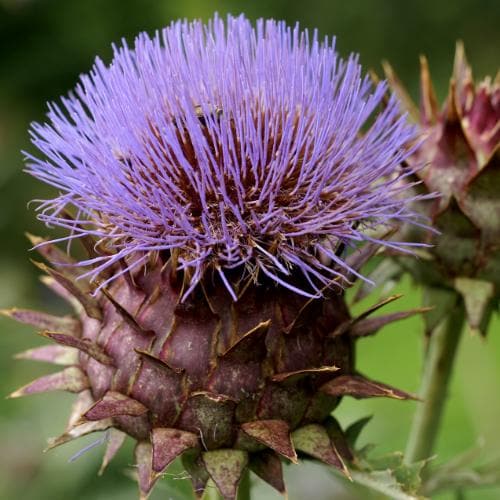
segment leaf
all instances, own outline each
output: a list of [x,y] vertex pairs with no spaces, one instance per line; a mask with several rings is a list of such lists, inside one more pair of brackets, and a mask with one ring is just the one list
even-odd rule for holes
[[370,422],[373,417],[374,416],[370,415],[362,418],[354,422],[346,428],[344,433],[347,440],[353,449],[360,434],[366,425]]
[[421,461],[410,464],[405,464],[403,454],[399,452],[390,453],[375,457],[368,457],[368,451],[361,450],[361,452],[357,452],[356,460],[356,464],[359,464],[358,469],[352,469],[352,476],[353,480],[387,496],[396,500],[423,499],[420,493],[422,483],[421,476],[421,471],[428,461]]
[[362,471],[351,470],[351,474],[354,481],[367,487],[374,491],[381,493],[394,500],[420,500],[425,498],[417,495],[405,492],[401,485],[394,476],[393,472],[390,470],[366,472]]
[[439,492],[460,490],[473,488],[475,487],[496,486],[500,485],[500,463],[496,462],[483,467],[471,468],[465,468],[461,470],[443,474],[432,475],[424,485],[423,490],[427,495],[433,496]]
[[402,464],[394,470],[394,475],[400,484],[404,486],[405,490],[410,492],[415,493],[419,491],[422,483],[421,474],[423,468],[426,464],[426,461],[420,461],[410,464]]
[[484,449],[484,443],[478,443],[477,445],[433,469],[422,487],[422,491],[430,496],[443,491],[449,490],[466,489],[474,487],[500,485],[500,458],[478,465],[473,465],[481,456]]

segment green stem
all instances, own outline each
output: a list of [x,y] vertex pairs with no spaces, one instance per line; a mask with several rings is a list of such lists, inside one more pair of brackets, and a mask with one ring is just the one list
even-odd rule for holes
[[[251,486],[250,475],[248,470],[246,470],[243,475],[240,481],[238,488],[237,500],[251,500]],[[202,497],[202,500],[223,500],[222,496],[212,480],[209,479]]]
[[410,463],[428,458],[433,454],[436,440],[439,430],[447,395],[447,389],[451,376],[456,353],[464,323],[465,314],[462,300],[457,300],[455,307],[444,317],[431,333],[424,363],[423,376],[419,395],[423,401],[417,407],[407,445],[405,456],[406,463]]
[[223,500],[223,499],[214,483],[210,478],[206,486],[201,500]]
[[237,499],[240,500],[251,500],[251,486],[250,475],[248,470],[247,469],[244,473],[242,478],[239,484],[238,491]]

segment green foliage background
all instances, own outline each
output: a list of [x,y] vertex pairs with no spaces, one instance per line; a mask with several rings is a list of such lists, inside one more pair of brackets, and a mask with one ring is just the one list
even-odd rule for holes
[[[130,40],[141,30],[152,32],[178,17],[210,17],[215,10],[222,14],[243,12],[251,18],[270,17],[285,19],[290,23],[299,21],[303,27],[319,28],[321,34],[336,35],[339,50],[344,56],[353,51],[359,52],[364,66],[379,70],[382,57],[390,61],[416,97],[418,90],[418,54],[427,53],[440,98],[444,97],[451,69],[455,39],[462,38],[477,77],[496,73],[500,46],[500,8],[496,0],[414,1],[388,0],[255,0],[246,2],[239,0],[0,0],[0,307],[37,307],[56,312],[64,307],[43,290],[30,263],[25,230],[45,236],[48,230],[38,225],[26,202],[49,195],[50,190],[22,173],[21,149],[29,149],[28,122],[43,119],[46,101],[55,100],[74,86],[79,74],[89,69],[96,54],[109,61],[111,43],[124,37]],[[52,368],[11,359],[14,353],[44,342],[32,332],[0,317],[0,499],[50,500],[126,500],[136,498],[135,486],[122,471],[132,463],[130,443],[102,478],[96,476],[101,449],[91,451],[72,464],[66,461],[94,437],[42,455],[45,439],[61,432],[73,396],[57,394],[7,401],[2,396]],[[498,425],[500,417],[500,322],[497,316],[487,341],[464,335],[438,450],[438,463],[473,445],[478,437],[485,439],[485,456],[499,456],[500,444]],[[357,363],[365,374],[415,392],[418,387],[421,347],[420,320],[415,318],[390,327],[375,338],[362,341]],[[382,400],[362,401],[344,400],[337,414],[344,425],[364,415],[375,414],[362,437],[362,441],[377,443],[381,452],[402,449],[415,403]],[[366,492],[347,485],[318,466],[304,465],[288,470],[290,500],[312,497],[319,500],[370,498]],[[164,482],[152,499],[181,498],[188,481],[173,479]],[[407,295],[393,306],[395,310],[418,305],[420,292],[406,281],[398,288]],[[500,498],[500,487],[467,492],[468,499],[491,500]],[[256,482],[256,498],[267,499],[278,498],[265,485]]]

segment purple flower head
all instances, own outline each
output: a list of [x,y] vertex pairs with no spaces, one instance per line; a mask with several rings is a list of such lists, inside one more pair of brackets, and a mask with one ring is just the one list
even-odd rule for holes
[[[70,229],[68,240],[90,234],[99,240],[100,256],[80,263],[94,266],[87,274],[94,278],[119,260],[131,267],[140,265],[152,252],[169,251],[190,278],[191,290],[209,268],[216,271],[234,296],[227,274],[236,268],[253,275],[261,273],[299,293],[315,296],[334,279],[340,280],[348,270],[337,249],[374,238],[367,230],[393,220],[415,220],[408,207],[411,197],[401,196],[410,183],[402,183],[399,165],[410,153],[405,145],[415,140],[415,130],[406,123],[393,96],[381,112],[378,108],[387,89],[385,82],[373,87],[368,77],[363,76],[356,55],[340,60],[331,41],[279,22],[259,20],[254,27],[244,16],[222,20],[216,17],[208,23],[177,21],[152,37],[140,33],[131,49],[126,43],[114,48],[114,57],[109,67],[99,59],[61,106],[50,104],[48,123],[32,125],[32,141],[43,154],[41,159],[28,155],[28,172],[59,190],[59,197],[41,202],[38,209],[42,222]],[[301,272],[309,289],[296,288],[290,275]],[[64,208],[74,206],[76,218],[68,218]],[[405,242],[390,244],[402,248]]]

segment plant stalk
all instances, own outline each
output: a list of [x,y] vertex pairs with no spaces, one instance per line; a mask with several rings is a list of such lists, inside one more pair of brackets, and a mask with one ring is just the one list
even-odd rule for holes
[[[251,500],[251,484],[249,470],[245,470],[238,486],[237,500]],[[212,479],[209,480],[202,496],[201,500],[223,500],[223,498]]]
[[201,500],[223,500],[223,499],[216,486],[214,482],[210,479],[209,479],[202,495]]
[[410,463],[429,458],[433,454],[436,441],[439,431],[447,396],[447,391],[452,372],[458,346],[464,324],[465,316],[463,301],[458,299],[453,309],[449,311],[432,331],[430,337],[424,362],[423,375],[419,395],[423,401],[417,406],[409,436],[405,456],[405,462]]
[[243,475],[239,483],[237,499],[240,500],[251,500],[251,486],[250,475],[248,470],[246,470]]

